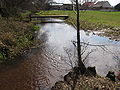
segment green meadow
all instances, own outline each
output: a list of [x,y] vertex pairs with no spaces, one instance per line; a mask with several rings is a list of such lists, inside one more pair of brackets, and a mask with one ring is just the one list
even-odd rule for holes
[[110,26],[120,27],[120,12],[109,12],[95,11],[87,11],[83,13],[81,11],[81,19],[92,23],[97,23],[104,24]]

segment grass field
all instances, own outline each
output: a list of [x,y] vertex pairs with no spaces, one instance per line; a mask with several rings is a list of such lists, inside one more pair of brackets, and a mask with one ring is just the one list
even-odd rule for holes
[[96,23],[104,24],[109,26],[110,25],[111,26],[120,27],[120,12],[108,12],[94,11],[87,11],[83,13],[81,11],[81,19],[89,22]]
[[[120,12],[109,12],[95,11],[80,11],[80,15],[81,25],[82,29],[91,29],[100,28],[104,26],[113,27],[119,27],[120,29]],[[69,22],[74,22],[75,24],[76,20],[76,16],[74,12],[72,11],[65,11],[59,10],[61,11],[57,10],[52,10],[54,11],[46,11],[38,13],[40,15],[52,15],[50,14],[55,15],[69,15],[70,17],[68,21]]]

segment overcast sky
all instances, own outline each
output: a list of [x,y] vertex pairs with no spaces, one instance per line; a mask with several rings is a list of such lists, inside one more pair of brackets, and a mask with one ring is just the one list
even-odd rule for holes
[[[120,0],[106,0],[107,1],[109,1],[112,6],[114,6],[118,4],[119,2],[120,4]],[[53,0],[59,3],[70,3],[70,0]],[[105,1],[105,0],[97,0],[100,1]]]

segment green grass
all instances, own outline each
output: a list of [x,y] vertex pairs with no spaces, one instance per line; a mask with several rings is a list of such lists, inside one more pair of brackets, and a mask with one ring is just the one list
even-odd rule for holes
[[[109,12],[95,11],[80,11],[80,15],[81,23],[82,25],[80,26],[84,29],[92,29],[100,27],[104,25],[107,26],[116,27],[120,27],[120,12]],[[76,16],[74,12],[72,11],[63,11],[56,10],[52,11],[47,11],[43,12],[43,11],[36,14],[41,15],[69,15],[70,17],[68,21],[69,22],[76,22]],[[88,24],[87,26],[83,24]]]
[[0,52],[0,60],[2,60],[6,58],[3,52]]
[[19,16],[19,19],[22,20],[26,20],[27,22],[29,15],[33,12],[27,11],[23,11],[25,12],[21,12]]
[[108,12],[94,11],[85,11],[87,12],[81,13],[81,19],[89,22],[96,23],[104,24],[110,26],[120,27],[120,12]]

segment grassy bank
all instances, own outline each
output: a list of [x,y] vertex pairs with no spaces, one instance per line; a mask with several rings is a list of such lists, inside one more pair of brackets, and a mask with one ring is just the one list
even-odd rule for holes
[[12,20],[14,19],[9,19],[1,18],[0,21],[1,21],[0,24],[0,63],[5,62],[9,60],[13,60],[14,58],[15,57],[23,53],[24,50],[30,48],[35,42],[34,37],[35,33],[34,35],[35,30],[40,29],[36,26],[34,25],[36,24],[23,22]]
[[[119,34],[120,32],[120,21],[119,16],[120,18],[120,12],[110,12],[94,11],[80,11],[80,28],[86,30],[97,30],[105,32],[104,35],[105,36],[107,36],[113,39],[118,39],[120,40]],[[47,11],[36,13],[39,15],[69,15],[69,19],[67,21],[68,23],[73,24],[73,23],[76,24],[76,16],[74,12],[72,11],[63,11],[55,10],[53,11]]]

